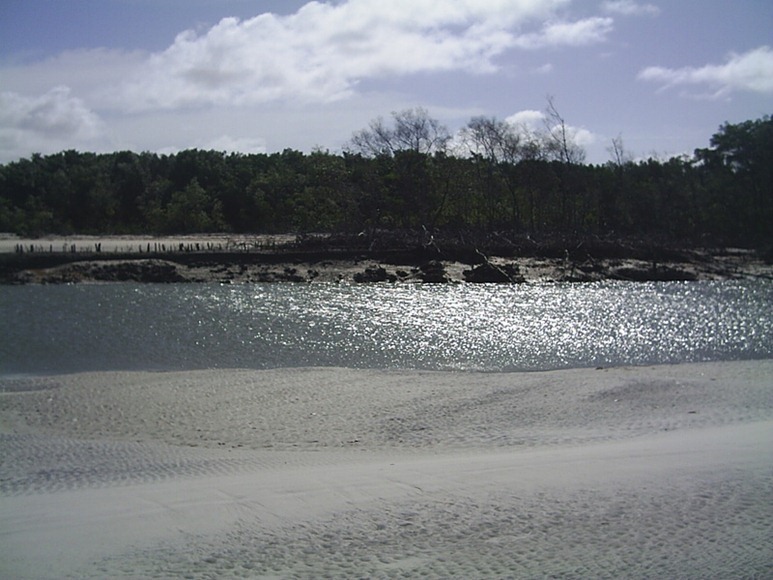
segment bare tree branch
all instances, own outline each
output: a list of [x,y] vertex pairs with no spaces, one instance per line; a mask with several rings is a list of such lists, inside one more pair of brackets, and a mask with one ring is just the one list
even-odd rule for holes
[[357,152],[367,156],[394,155],[397,151],[408,150],[426,154],[446,151],[451,136],[446,127],[437,120],[431,117],[424,108],[419,107],[392,113],[393,127],[386,126],[382,118],[378,118],[370,123],[369,128],[355,133],[350,142],[351,147]]
[[584,162],[586,154],[584,149],[575,142],[575,132],[568,127],[564,119],[556,108],[553,96],[548,95],[545,122],[550,140],[551,148],[558,159],[564,163],[573,164],[579,164]]

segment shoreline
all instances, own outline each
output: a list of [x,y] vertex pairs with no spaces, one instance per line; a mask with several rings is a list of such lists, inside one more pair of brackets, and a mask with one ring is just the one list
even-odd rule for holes
[[769,539],[773,528],[773,454],[773,359],[766,360],[510,373],[472,373],[305,368],[256,371],[237,369],[178,372],[100,372],[22,379],[0,393],[0,434],[5,455],[0,467],[0,512],[4,520],[0,572],[14,578],[185,577],[311,578],[488,577],[766,577],[773,571]]
[[607,280],[644,281],[681,281],[759,278],[773,280],[773,264],[754,251],[736,248],[659,248],[646,244],[621,244],[609,243],[569,245],[558,243],[537,246],[521,243],[487,249],[485,255],[473,246],[448,247],[442,251],[436,244],[387,246],[383,248],[332,245],[324,238],[308,241],[292,236],[238,236],[201,235],[161,238],[126,236],[62,237],[27,240],[7,236],[0,240],[0,284],[43,284],[100,282],[207,283],[325,282],[362,283],[462,283],[587,282]]

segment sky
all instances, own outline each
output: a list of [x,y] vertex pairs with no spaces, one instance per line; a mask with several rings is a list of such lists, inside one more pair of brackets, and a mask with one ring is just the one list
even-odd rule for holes
[[70,149],[99,152],[126,150],[171,153],[191,148],[249,153],[323,149],[339,154],[354,134],[379,117],[389,120],[391,113],[420,106],[455,134],[477,115],[542,127],[549,96],[578,143],[585,148],[589,164],[609,161],[612,139],[621,138],[626,153],[634,159],[692,154],[695,148],[705,147],[724,122],[736,123],[773,114],[773,2],[767,0],[337,0],[311,2],[287,0],[0,0],[0,163]]

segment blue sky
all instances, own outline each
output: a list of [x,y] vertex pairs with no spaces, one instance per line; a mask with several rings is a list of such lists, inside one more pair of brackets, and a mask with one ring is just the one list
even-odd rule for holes
[[773,4],[768,0],[347,0],[321,2],[240,0],[1,0],[0,5],[0,162],[63,150],[102,151],[123,150],[173,152],[192,147],[230,151],[273,152],[289,147],[307,152],[318,146],[339,153],[353,133],[376,117],[420,105],[454,132],[478,115],[540,126],[548,94],[594,163],[606,162],[611,139],[621,135],[626,149],[634,157],[683,155],[706,145],[721,123],[760,118],[773,112]]

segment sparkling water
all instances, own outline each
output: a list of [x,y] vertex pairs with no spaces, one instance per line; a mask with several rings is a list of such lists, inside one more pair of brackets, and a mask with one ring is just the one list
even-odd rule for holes
[[773,281],[730,281],[714,282],[481,285],[404,285],[286,284],[229,285],[207,284],[109,284],[0,287],[0,374],[36,374],[100,370],[178,370],[208,368],[263,368],[310,366],[501,371],[764,358],[773,357]]

